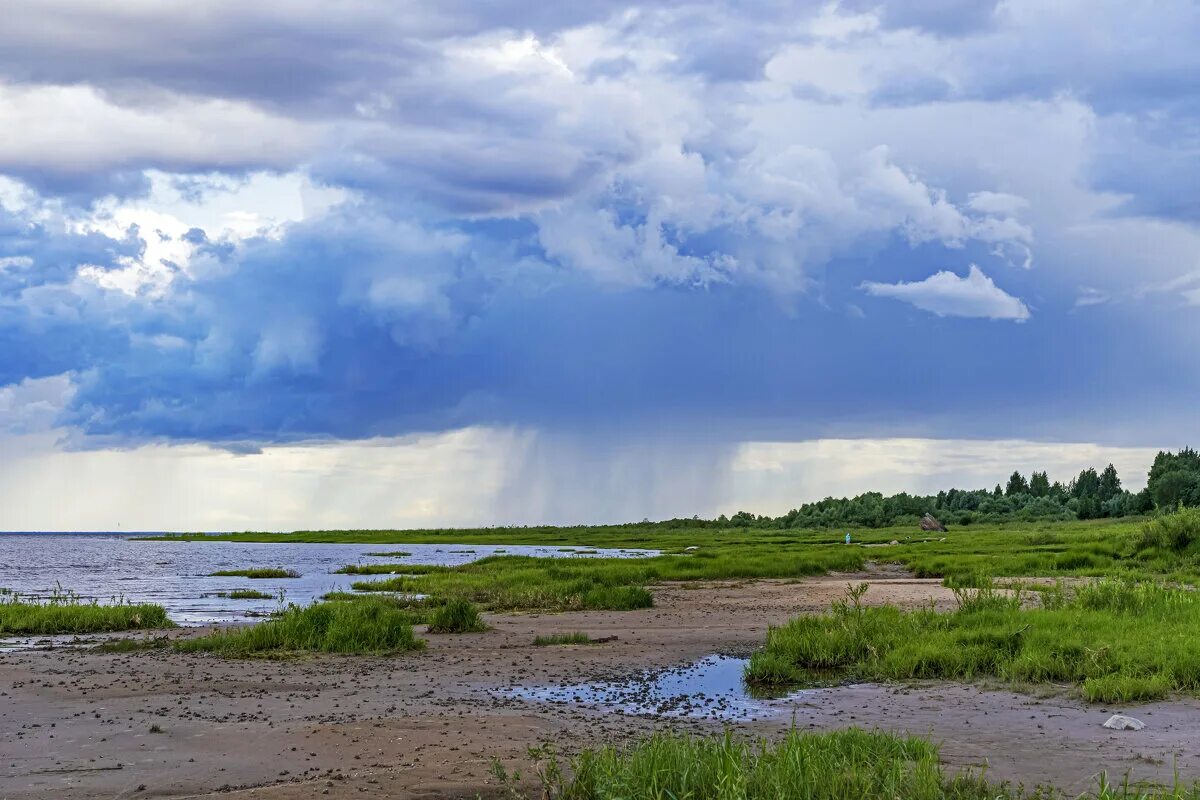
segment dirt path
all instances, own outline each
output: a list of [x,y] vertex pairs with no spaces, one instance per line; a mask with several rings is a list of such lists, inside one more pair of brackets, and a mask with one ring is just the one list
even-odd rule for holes
[[[489,616],[492,632],[458,636],[429,636],[427,652],[390,658],[319,658],[237,661],[160,651],[115,655],[69,650],[0,654],[0,799],[186,797],[238,790],[234,796],[288,800],[318,796],[416,798],[488,796],[491,759],[522,767],[528,746],[552,741],[564,752],[669,725],[686,730],[716,730],[721,724],[702,720],[666,720],[607,713],[573,704],[532,703],[504,697],[504,687],[569,683],[652,667],[680,665],[714,653],[745,655],[761,644],[767,627],[800,613],[823,610],[863,576],[831,576],[804,580],[679,584],[655,587],[656,607],[648,611]],[[1185,776],[1200,776],[1200,704],[1190,700],[1126,709],[1148,722],[1142,733],[1114,733],[1099,726],[1113,709],[1090,707],[1064,697],[1045,699],[969,687],[937,685],[922,687],[844,687],[806,692],[792,703],[797,726],[816,729],[857,725],[931,734],[944,743],[944,754],[954,765],[988,765],[990,776],[1035,782],[1052,781],[1066,789],[1088,789],[1103,766],[1169,780],[1173,764]],[[912,607],[930,601],[949,606],[953,598],[938,582],[874,575],[865,601]],[[618,639],[604,645],[534,648],[534,635],[577,630]],[[768,735],[787,730],[789,715],[738,725]]]

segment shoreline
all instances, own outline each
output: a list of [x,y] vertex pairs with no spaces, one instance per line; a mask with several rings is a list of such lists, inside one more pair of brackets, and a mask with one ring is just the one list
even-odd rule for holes
[[[708,733],[722,730],[726,723],[706,719],[621,715],[571,703],[532,702],[500,695],[511,686],[558,686],[689,664],[716,653],[743,656],[761,645],[768,626],[802,613],[821,611],[843,594],[847,581],[870,581],[866,602],[915,607],[930,600],[952,607],[952,593],[937,581],[891,576],[833,575],[805,579],[662,584],[655,587],[656,607],[647,610],[486,615],[494,630],[481,634],[429,635],[426,652],[388,657],[306,657],[278,660],[232,660],[164,651],[112,654],[66,649],[0,655],[0,796],[12,800],[39,797],[202,797],[237,789],[240,796],[296,800],[304,796],[355,797],[363,790],[395,797],[485,797],[496,788],[490,777],[492,759],[527,772],[529,747],[551,742],[566,756],[584,747],[619,741],[662,727]],[[845,686],[807,691],[792,704],[797,727],[816,730],[856,725],[932,736],[953,768],[986,768],[991,779],[1053,784],[1070,792],[1094,788],[1100,770],[1167,781],[1176,767],[1184,778],[1200,774],[1200,759],[1187,744],[1200,736],[1200,702],[1189,698],[1119,709],[1089,705],[1067,694],[1043,697],[975,686],[934,684]],[[534,647],[534,636],[577,630],[618,639],[598,646]],[[775,736],[787,731],[793,715],[728,723],[737,732]],[[1100,727],[1110,711],[1127,711],[1148,721],[1146,731],[1120,734]]]

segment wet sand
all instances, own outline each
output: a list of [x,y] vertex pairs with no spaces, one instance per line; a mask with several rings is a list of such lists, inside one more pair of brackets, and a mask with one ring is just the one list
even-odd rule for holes
[[[512,686],[543,686],[617,677],[639,670],[688,664],[713,653],[744,656],[760,645],[767,628],[801,612],[819,612],[844,594],[846,583],[870,578],[866,602],[913,607],[932,600],[949,608],[954,598],[939,583],[877,573],[870,576],[831,576],[801,580],[662,585],[655,588],[656,608],[631,612],[584,612],[548,615],[488,615],[493,630],[482,634],[427,636],[427,651],[387,658],[332,657],[237,661],[160,650],[128,654],[103,654],[73,649],[0,654],[0,799],[230,796],[281,799],[375,796],[402,798],[487,797],[497,789],[489,774],[492,758],[528,772],[527,747],[552,742],[564,753],[666,727],[695,731],[720,731],[721,721],[625,716],[571,703],[532,702],[503,696]],[[931,735],[943,744],[943,755],[953,766],[987,767],[989,777],[1031,783],[1050,782],[1070,791],[1092,788],[1101,769],[1168,781],[1176,769],[1184,778],[1200,776],[1200,702],[1189,699],[1124,708],[1088,706],[1064,691],[1046,698],[966,686],[934,684],[914,686],[855,686],[806,691],[776,717],[733,723],[737,729],[777,736],[791,725],[814,730],[855,725]],[[618,639],[598,646],[533,647],[534,635],[578,630]],[[1141,732],[1113,732],[1100,725],[1118,709],[1148,723]]]

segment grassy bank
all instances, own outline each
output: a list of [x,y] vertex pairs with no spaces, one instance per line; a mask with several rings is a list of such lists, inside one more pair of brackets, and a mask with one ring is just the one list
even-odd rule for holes
[[183,652],[211,652],[232,657],[312,652],[351,654],[379,654],[421,649],[425,643],[414,636],[410,613],[385,599],[360,599],[352,602],[324,602],[305,607],[292,606],[274,618],[250,627],[226,629],[203,637],[179,640],[175,646]]
[[653,549],[662,554],[645,558],[535,558],[497,554],[456,568],[401,564],[346,566],[341,572],[364,576],[354,587],[361,591],[427,595],[440,603],[458,596],[490,610],[627,610],[652,606],[651,587],[658,582],[768,578],[783,579],[863,569],[867,563],[902,565],[920,577],[941,578],[958,585],[978,583],[994,577],[1110,577],[1200,584],[1200,512],[1186,511],[1147,522],[1124,520],[1049,522],[964,527],[933,535],[910,527],[853,532],[851,545],[843,544],[842,532],[645,525],[563,528],[501,528],[472,530],[307,532],[292,534],[234,534],[211,538],[242,541],[509,543]]
[[[511,544],[619,549],[648,548],[668,554],[704,554],[729,565],[719,577],[734,577],[740,570],[748,577],[785,575],[796,558],[832,564],[865,559],[902,564],[924,577],[940,577],[984,572],[997,576],[1100,576],[1119,574],[1141,577],[1165,576],[1194,582],[1200,580],[1200,549],[1191,541],[1179,550],[1174,545],[1183,540],[1143,545],[1144,520],[1127,519],[955,526],[947,533],[926,533],[910,526],[851,531],[853,543],[847,548],[842,541],[845,530],[777,530],[757,528],[665,527],[656,524],[611,526],[387,531],[313,531],[288,534],[244,533],[204,537],[209,540],[272,542],[487,544]],[[772,556],[783,556],[785,561],[772,570],[769,562]],[[403,571],[412,571],[410,565],[396,566]],[[160,537],[189,539],[196,536]]]
[[43,600],[24,599],[15,595],[2,595],[0,599],[0,635],[36,635],[79,634],[146,629],[159,629],[175,627],[161,606],[149,604],[102,604],[82,601],[70,595],[62,595]]
[[1151,583],[1105,580],[1068,589],[1060,586],[1030,598],[986,588],[959,590],[960,608],[945,614],[929,609],[905,612],[892,607],[863,607],[858,588],[825,615],[801,617],[769,631],[765,648],[751,657],[746,679],[755,684],[769,686],[849,680],[970,679],[989,677],[1021,684],[1075,684],[1088,701],[1113,703],[1160,698],[1174,692],[1200,692],[1200,594]]
[[[925,739],[852,729],[827,733],[801,733],[794,731],[777,743],[738,740],[728,734],[722,737],[693,737],[664,733],[628,745],[583,752],[564,771],[552,758],[542,768],[542,784],[535,795],[523,795],[519,782],[496,766],[495,773],[517,798],[535,796],[557,800],[799,800],[1025,800],[1066,797],[1051,788],[1027,790],[990,782],[978,775],[948,773],[939,762],[938,748]],[[1200,794],[1195,788],[1139,789],[1125,785],[1110,786],[1103,778],[1094,792],[1071,796],[1080,800],[1199,800]]]

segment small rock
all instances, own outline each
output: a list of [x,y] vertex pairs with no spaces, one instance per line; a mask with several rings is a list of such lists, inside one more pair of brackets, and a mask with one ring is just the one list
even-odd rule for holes
[[1115,730],[1141,730],[1146,726],[1143,722],[1135,718],[1120,714],[1113,714],[1107,721],[1103,723],[1103,727]]

